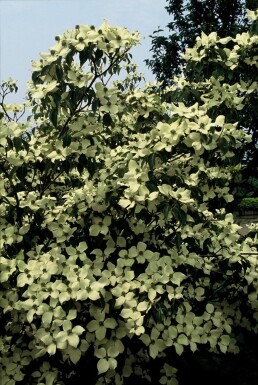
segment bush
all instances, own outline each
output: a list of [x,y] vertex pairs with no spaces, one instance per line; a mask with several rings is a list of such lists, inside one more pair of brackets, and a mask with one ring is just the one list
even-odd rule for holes
[[240,203],[239,206],[240,209],[245,210],[257,210],[258,208],[258,198],[253,198],[249,197],[251,198],[243,198]]

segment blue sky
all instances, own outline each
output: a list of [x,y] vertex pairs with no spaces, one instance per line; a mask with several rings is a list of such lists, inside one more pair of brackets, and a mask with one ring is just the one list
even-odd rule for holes
[[99,26],[105,20],[114,25],[124,26],[131,31],[138,30],[144,38],[140,46],[133,48],[134,61],[138,64],[140,71],[144,72],[147,81],[153,81],[154,77],[144,64],[143,60],[150,57],[151,40],[149,36],[158,26],[165,27],[171,19],[165,9],[166,1],[162,0],[0,0],[0,30],[1,34],[0,49],[0,76],[1,80],[5,79],[10,76],[18,82],[19,91],[12,101],[17,102],[22,102],[25,96],[26,88],[26,83],[30,76],[31,60],[39,60],[39,52],[44,52],[55,43],[54,37],[66,30],[73,28],[77,24],[87,24]]

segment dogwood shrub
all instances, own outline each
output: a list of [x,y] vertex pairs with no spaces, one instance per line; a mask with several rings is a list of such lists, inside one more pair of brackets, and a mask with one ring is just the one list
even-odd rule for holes
[[[128,384],[135,375],[152,383],[178,385],[177,370],[172,358],[188,352],[239,353],[237,335],[242,328],[257,333],[258,306],[257,293],[257,233],[255,227],[244,241],[240,236],[233,215],[225,210],[226,203],[233,200],[229,185],[237,159],[236,154],[248,137],[235,121],[220,112],[220,103],[228,103],[233,112],[245,105],[250,94],[257,92],[257,83],[252,80],[252,70],[257,71],[258,59],[256,55],[258,36],[254,30],[230,39],[221,39],[215,34],[198,38],[195,48],[186,53],[189,62],[200,62],[205,58],[216,68],[223,64],[225,71],[232,71],[240,63],[246,63],[246,78],[227,89],[222,76],[217,81],[213,76],[190,86],[197,89],[206,89],[198,103],[168,103],[164,93],[180,92],[182,83],[191,81],[182,76],[175,87],[161,92],[156,84],[148,84],[142,89],[137,85],[140,79],[131,60],[130,48],[139,42],[139,35],[105,23],[99,27],[79,25],[57,37],[55,45],[37,61],[33,62],[32,77],[28,84],[28,101],[22,105],[7,104],[7,94],[16,90],[16,85],[11,78],[2,83],[1,92],[0,167],[0,311],[1,317],[0,340],[2,385],[31,384],[45,385],[82,383],[93,384]],[[20,117],[27,107],[31,112],[25,123]],[[257,12],[248,12],[256,24]]]

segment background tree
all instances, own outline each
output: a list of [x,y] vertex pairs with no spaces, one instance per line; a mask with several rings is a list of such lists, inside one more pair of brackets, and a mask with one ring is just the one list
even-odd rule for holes
[[221,38],[228,36],[234,36],[238,33],[244,31],[249,23],[246,14],[246,8],[253,10],[257,8],[258,4],[257,0],[232,0],[228,1],[220,0],[166,0],[168,4],[165,8],[171,16],[172,20],[167,26],[169,36],[162,36],[159,32],[165,32],[161,29],[157,29],[152,36],[152,58],[145,60],[148,66],[156,76],[157,80],[162,81],[164,86],[169,85],[173,83],[173,77],[180,74],[186,61],[181,57],[187,47],[193,47],[196,39],[203,31],[206,34],[216,31]]
[[[229,1],[219,0],[212,1],[208,0],[167,0],[168,4],[166,8],[173,20],[166,26],[171,34],[164,36],[160,35],[161,29],[155,31],[152,37],[152,50],[153,54],[151,59],[145,61],[162,84],[161,87],[172,85],[174,77],[180,75],[182,70],[189,81],[196,82],[212,76],[219,80],[220,75],[224,75],[223,83],[230,85],[240,80],[244,69],[234,69],[224,72],[208,64],[209,57],[204,65],[200,63],[192,68],[182,55],[187,47],[193,47],[197,38],[202,32],[208,35],[212,32],[216,32],[220,37],[233,36],[246,30],[249,23],[245,9],[255,10],[258,6],[258,0],[233,0]],[[234,206],[240,202],[243,197],[258,196],[257,166],[258,162],[258,128],[257,93],[253,93],[244,108],[234,112],[234,118],[239,122],[239,126],[252,137],[252,141],[246,144],[238,154],[241,165],[236,172],[232,182],[232,190],[236,199]],[[200,100],[200,94],[196,93],[194,87],[188,87],[178,94],[173,93],[173,100],[183,100],[187,103]],[[253,66],[252,71],[252,80],[257,82],[258,76],[257,67]],[[226,105],[221,104],[221,113],[225,113]],[[229,210],[233,209],[233,206],[229,205]]]

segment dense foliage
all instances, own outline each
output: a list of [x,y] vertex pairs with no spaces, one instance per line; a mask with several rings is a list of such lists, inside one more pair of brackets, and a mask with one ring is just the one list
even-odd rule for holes
[[257,210],[258,208],[258,198],[245,198],[240,202],[239,207],[240,209],[245,210]]
[[[203,39],[212,32],[215,39],[215,33],[221,38],[236,36],[241,36],[247,39],[249,35],[239,33],[244,32],[250,23],[245,14],[245,7],[252,10],[258,8],[258,0],[236,0],[230,1],[218,0],[214,1],[206,0],[168,0],[167,10],[173,20],[168,25],[170,36],[161,36],[162,30],[157,31],[152,38],[152,47],[153,57],[146,62],[161,83],[160,87],[171,85],[176,81],[174,76],[181,76],[182,70],[187,80],[197,83],[212,78],[221,86],[228,87],[228,93],[234,93],[235,84],[241,82],[242,77],[246,75],[246,65],[243,61],[241,64],[229,66],[225,63],[228,59],[223,50],[216,50],[213,39],[209,42],[209,50],[203,53],[199,60],[189,62],[184,54],[186,47],[192,48],[195,44],[197,38],[197,44],[195,49],[200,50],[203,42],[197,37],[203,34]],[[238,121],[241,128],[251,136],[252,140],[244,145],[238,153],[240,166],[231,182],[231,191],[237,201],[234,205],[238,204],[243,197],[258,196],[258,191],[253,182],[257,185],[258,143],[258,111],[256,107],[257,101],[257,92],[255,91],[249,94],[249,101],[242,107],[232,111],[228,98],[223,97],[213,108],[220,109],[220,113],[224,115],[233,114],[232,121]],[[184,90],[173,94],[172,101],[182,101],[187,104],[199,102],[202,92],[196,92],[195,87],[189,88],[189,83]],[[258,82],[258,73],[257,68],[252,66],[252,78],[254,82]],[[239,43],[243,52],[246,48],[243,41]],[[226,47],[231,50],[232,46],[229,41]],[[235,61],[239,60],[236,55]],[[232,210],[230,204],[228,209]]]
[[[207,63],[228,73],[236,67],[243,68],[243,76],[233,86],[211,76],[194,84],[180,76],[174,86],[163,91],[155,84],[147,84],[143,90],[137,87],[139,77],[130,61],[130,48],[140,40],[138,34],[105,23],[98,28],[81,25],[56,37],[56,44],[38,61],[33,62],[32,80],[28,84],[29,103],[20,106],[8,104],[5,97],[17,87],[10,78],[1,86],[0,167],[0,340],[2,385],[63,384],[128,384],[138,376],[139,381],[172,385],[178,384],[176,357],[202,352],[221,353],[239,353],[241,332],[246,330],[257,335],[258,304],[257,231],[253,226],[251,236],[242,241],[232,215],[225,212],[224,205],[233,200],[229,185],[238,160],[237,153],[250,137],[237,125],[233,112],[243,109],[257,89],[257,84],[252,78],[252,68],[257,68],[257,12],[247,11],[253,21],[252,32],[222,39],[215,34],[201,36],[195,48],[186,52],[186,59],[195,72],[197,63]],[[186,86],[203,94],[197,103],[168,102],[174,93]],[[26,107],[31,107],[31,115],[25,124],[18,117]],[[224,103],[228,106],[223,115],[217,107]],[[120,74],[124,79],[111,82],[110,77]]]
[[155,75],[157,79],[167,85],[172,85],[174,76],[181,75],[182,67],[187,63],[182,56],[186,48],[194,46],[196,38],[203,32],[207,35],[216,31],[221,38],[229,36],[233,36],[246,30],[249,23],[246,14],[245,9],[255,10],[258,6],[257,0],[232,0],[228,1],[222,0],[166,0],[167,3],[166,10],[171,17],[171,22],[166,26],[168,30],[168,36],[164,35],[164,30],[159,29],[152,34],[152,58],[145,61]]

